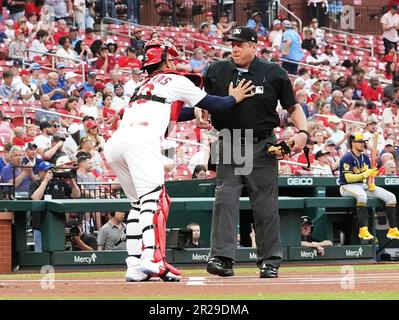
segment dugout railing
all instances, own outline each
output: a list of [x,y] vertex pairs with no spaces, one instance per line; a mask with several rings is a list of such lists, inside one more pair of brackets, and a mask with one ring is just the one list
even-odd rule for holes
[[[359,241],[353,232],[355,230],[354,199],[339,197],[337,177],[305,177],[279,177],[279,198],[281,225],[281,233],[284,249],[284,259],[290,261],[313,261],[327,259],[374,259],[377,248],[371,243]],[[55,200],[47,201],[0,201],[0,211],[14,212],[13,237],[14,264],[24,267],[42,265],[48,263],[56,265],[122,265],[125,252],[95,252],[95,263],[90,258],[93,252],[65,252],[65,244],[64,229],[66,212],[95,212],[130,211],[130,202],[126,199],[104,199]],[[215,180],[192,180],[188,181],[171,181],[166,184],[172,198],[172,205],[167,227],[185,228],[188,223],[193,221],[200,222],[202,238],[209,239]],[[300,247],[299,229],[300,225],[300,215],[311,215],[315,225],[316,236],[333,240],[336,227],[347,226],[352,232],[344,246],[336,246],[327,249],[324,257],[317,256],[313,249]],[[43,253],[28,252],[26,241],[26,211],[41,211],[43,219]],[[203,263],[210,249],[197,250],[168,250],[168,258],[175,263]],[[399,177],[377,177],[377,184],[398,194],[399,184]],[[256,260],[256,248],[239,248],[237,261],[250,262]],[[368,205],[370,212],[370,221],[374,227],[379,209],[383,207],[383,202],[370,198]],[[240,204],[242,212],[250,213],[250,203],[244,191]],[[380,244],[385,242],[384,230],[374,230]],[[399,241],[395,240],[391,245],[395,247]]]
[[[79,199],[77,200],[59,200],[37,201],[24,200],[14,201],[0,201],[0,210],[6,210],[14,212],[14,237],[13,242],[14,264],[20,267],[39,266],[45,264],[51,264],[56,266],[107,265],[121,265],[126,252],[95,252],[65,251],[65,213],[72,212],[94,212],[129,211],[131,204],[127,199]],[[336,247],[326,257],[318,257],[311,248],[300,248],[300,217],[309,204],[321,206],[326,198],[279,197],[281,229],[281,234],[284,251],[284,259],[290,261],[303,261],[330,258],[344,259],[347,251],[362,248],[363,255],[359,259],[372,259],[374,254],[373,245],[369,243],[358,243],[352,246]],[[190,221],[198,221],[203,228],[209,230],[214,197],[207,198],[172,198],[171,212],[168,222],[169,227],[179,227],[184,228]],[[26,211],[42,211],[42,233],[43,253],[28,252],[26,243]],[[209,249],[203,249],[198,251],[188,250],[168,250],[168,259],[176,264],[183,263],[203,263],[205,258],[204,251],[209,253]],[[238,262],[249,262],[256,259],[256,250],[249,248],[240,248],[238,256],[242,258]],[[351,198],[341,198],[332,200],[331,205],[337,206],[342,201],[341,207],[355,207],[355,201]],[[250,203],[248,197],[241,197],[240,208],[246,210],[250,209]],[[382,204],[374,199],[368,202],[368,207],[373,211]],[[355,259],[350,254],[347,259]],[[91,262],[90,257],[95,260]]]

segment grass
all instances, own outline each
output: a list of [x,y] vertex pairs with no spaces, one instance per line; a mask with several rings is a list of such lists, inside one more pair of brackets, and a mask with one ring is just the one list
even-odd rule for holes
[[[83,279],[124,278],[124,271],[110,271],[92,272],[60,272],[56,273],[56,278]],[[307,273],[330,272],[340,272],[342,265],[337,266],[300,266],[280,267],[280,273]],[[371,264],[367,265],[352,265],[355,271],[364,271],[387,270],[399,270],[399,266],[396,264]],[[40,279],[43,275],[39,273],[15,273],[17,274],[0,275],[0,280],[31,280]],[[197,269],[182,269],[184,277],[197,276],[207,276],[208,274],[204,268],[199,268]],[[252,275],[257,273],[259,269],[252,267],[235,267],[235,275]]]
[[69,296],[57,297],[53,296],[43,297],[24,297],[18,296],[14,297],[10,296],[4,297],[0,297],[0,300],[12,300],[16,299],[21,300],[188,300],[192,301],[203,300],[399,300],[399,292],[391,292],[387,291],[381,292],[368,292],[348,291],[342,292],[315,293],[301,293],[263,294],[241,295],[220,295],[210,296],[206,295],[198,296],[149,296],[117,296],[107,297]]
[[[78,294],[73,296],[33,296],[25,295],[19,296],[8,295],[0,298],[0,300],[188,300],[192,301],[205,300],[399,300],[399,292],[393,291],[369,291],[341,290],[335,287],[335,291],[325,292],[293,292],[271,293],[265,292],[259,293],[254,292],[247,294],[237,294],[201,295],[195,295],[199,292],[191,291],[192,295],[188,294],[184,295],[172,295],[168,296],[162,295],[140,296],[128,295],[108,296],[104,295],[98,296],[79,296]],[[124,278],[125,271],[98,271],[94,272],[60,272],[56,273],[55,279],[97,280],[106,279],[116,279],[120,280]],[[311,276],[321,272],[333,275],[339,274],[342,267],[341,265],[331,266],[287,266],[280,269],[281,274],[307,273]],[[352,265],[354,271],[371,272],[376,271],[399,270],[398,264],[388,264]],[[19,274],[0,275],[0,282],[3,280],[37,280],[42,278],[43,274],[33,273],[17,273]],[[199,268],[183,269],[183,273],[184,277],[198,276],[208,276],[204,268]],[[255,276],[259,269],[252,267],[236,267],[235,272],[237,276],[250,275]]]

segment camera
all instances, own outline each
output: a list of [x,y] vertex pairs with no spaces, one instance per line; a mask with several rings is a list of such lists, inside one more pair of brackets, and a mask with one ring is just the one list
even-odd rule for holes
[[72,237],[81,235],[80,234],[80,230],[78,226],[72,226],[69,230],[69,235]]
[[77,175],[77,169],[75,168],[71,168],[73,169],[64,169],[60,170],[54,169],[52,171],[53,175],[53,179],[57,180],[70,179],[75,179]]
[[77,236],[80,236],[81,232],[78,226],[79,224],[77,221],[71,220],[67,222],[65,228],[65,250],[68,251],[73,250],[73,243],[72,239]]

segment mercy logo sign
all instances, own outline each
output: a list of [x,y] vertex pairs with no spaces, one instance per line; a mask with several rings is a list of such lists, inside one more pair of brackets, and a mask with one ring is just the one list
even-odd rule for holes
[[316,249],[312,250],[314,251],[309,251],[301,250],[300,255],[301,258],[308,258],[313,259],[317,257],[317,253],[318,253]]
[[74,256],[74,263],[83,263],[88,264],[95,263],[97,257],[95,253],[94,253],[89,256]]
[[249,259],[251,260],[255,260],[256,262],[257,258],[257,254],[254,252],[250,252],[249,255]]
[[210,256],[210,252],[207,254],[203,254],[193,253],[192,256],[192,260],[195,261],[206,262],[208,261]]
[[346,257],[353,257],[358,258],[362,256],[363,252],[363,248],[361,247],[359,247],[358,250],[353,250],[347,249],[346,252]]

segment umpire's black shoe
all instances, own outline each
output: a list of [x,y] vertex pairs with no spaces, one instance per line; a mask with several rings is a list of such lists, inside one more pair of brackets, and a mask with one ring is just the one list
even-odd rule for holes
[[224,277],[233,276],[234,276],[233,265],[233,260],[228,258],[220,257],[212,257],[208,262],[207,267],[207,271],[208,273]]
[[277,278],[278,276],[278,268],[275,267],[269,264],[262,264],[261,268],[260,269],[260,278]]

